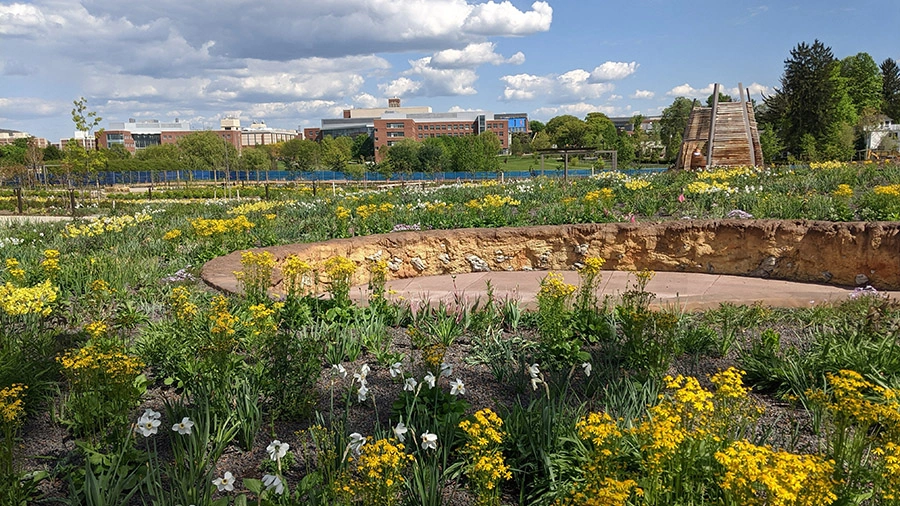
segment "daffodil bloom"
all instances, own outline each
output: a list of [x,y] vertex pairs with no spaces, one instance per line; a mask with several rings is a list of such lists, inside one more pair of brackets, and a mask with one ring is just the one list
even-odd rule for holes
[[279,440],[273,440],[267,447],[267,451],[272,461],[277,461],[285,456],[289,448],[289,444],[280,442]]
[[415,378],[411,377],[410,377],[405,380],[404,389],[406,391],[415,391],[416,387],[417,387],[418,383]]
[[435,388],[436,378],[430,371],[429,373],[427,373],[423,380],[423,381],[429,385],[429,388]]
[[359,433],[354,433],[350,434],[350,440],[348,444],[349,448],[353,451],[354,454],[359,455],[361,448],[366,442],[367,438],[363,436]]
[[407,434],[409,429],[404,425],[401,420],[393,429],[394,434],[400,442],[405,442],[405,434]]
[[[157,418],[152,418],[146,413],[140,417],[135,428],[135,431],[139,432],[145,437],[149,437],[150,435],[157,434],[159,425],[161,425],[161,421]],[[155,414],[159,416],[159,413]]]
[[358,372],[354,374],[354,379],[358,381],[363,387],[366,383],[366,379],[367,375],[370,371],[368,364],[363,364]]
[[359,387],[358,392],[358,401],[361,402],[365,402],[367,398],[367,395],[369,390],[365,384],[364,383]]
[[451,390],[450,394],[454,396],[461,395],[465,395],[465,387],[463,381],[458,378],[455,380],[450,382]]
[[233,491],[235,479],[230,471],[226,471],[223,477],[212,480],[213,485],[215,485],[219,492],[226,491]]
[[333,364],[331,370],[332,368],[332,372],[335,376],[339,376],[343,379],[347,378],[347,372],[345,368],[342,364]]
[[540,366],[536,363],[528,367],[528,371],[532,379],[533,378],[537,378],[540,373],[539,367]]
[[396,362],[390,366],[389,372],[390,372],[392,378],[394,378],[401,374],[402,367],[402,363],[400,362]]
[[150,408],[146,408],[144,413],[141,418],[147,418],[151,419],[158,420],[161,418],[161,413],[157,412]]
[[442,362],[440,366],[440,375],[446,377],[450,377],[453,373],[453,365],[445,362]]
[[436,450],[437,446],[437,442],[438,438],[436,434],[426,431],[421,435],[422,445],[422,449],[429,449]]
[[182,435],[191,435],[194,424],[188,417],[184,417],[180,423],[177,423],[172,426],[172,430]]
[[284,485],[281,479],[277,475],[265,474],[262,479],[262,481],[266,488],[266,490],[270,490],[274,489],[275,493],[279,495],[283,494],[284,490]]
[[537,390],[538,386],[542,383],[541,379],[537,377],[532,377],[531,380],[531,384],[533,388],[533,390]]
[[590,377],[592,369],[592,364],[588,362],[585,362],[580,365],[583,369],[585,376]]

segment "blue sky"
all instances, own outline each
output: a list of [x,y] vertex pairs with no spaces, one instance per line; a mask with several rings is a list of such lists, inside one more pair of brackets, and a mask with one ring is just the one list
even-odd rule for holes
[[215,128],[224,115],[239,115],[244,124],[261,119],[274,128],[316,127],[322,117],[339,117],[342,108],[384,106],[388,97],[399,96],[405,105],[430,105],[435,111],[480,109],[495,112],[525,112],[542,122],[560,114],[584,115],[595,110],[611,116],[655,115],[680,95],[705,99],[716,81],[731,93],[741,81],[757,98],[777,87],[789,52],[800,42],[823,41],[839,59],[866,51],[879,63],[889,57],[900,61],[900,9],[894,0],[741,2],[642,0],[615,2],[587,0],[504,1],[460,0],[160,0],[153,2],[122,2],[118,0],[48,0],[0,2],[0,126],[56,141],[72,135],[71,102],[83,95],[104,120],[100,126],[130,118],[190,121],[195,128]]

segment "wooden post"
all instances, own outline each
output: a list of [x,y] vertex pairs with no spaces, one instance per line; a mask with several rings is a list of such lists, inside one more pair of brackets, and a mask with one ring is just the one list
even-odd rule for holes
[[75,190],[73,189],[69,189],[69,196],[71,212],[71,215],[74,219],[75,215],[76,202],[75,199]]
[[714,165],[713,158],[713,146],[715,138],[715,125],[718,106],[719,84],[715,83],[713,91],[713,101],[710,120],[710,129],[708,139],[708,150],[706,167],[708,169]]
[[740,91],[742,117],[746,136],[749,148],[751,165],[755,167],[757,164],[751,129],[750,126],[748,108],[749,101],[745,103],[742,83],[738,83],[738,88]]
[[269,194],[269,185],[267,182],[264,186],[265,190],[265,200],[267,200],[268,201],[270,199]]
[[17,187],[15,191],[17,204],[17,214],[22,215],[23,213],[23,204],[22,189],[21,187]]

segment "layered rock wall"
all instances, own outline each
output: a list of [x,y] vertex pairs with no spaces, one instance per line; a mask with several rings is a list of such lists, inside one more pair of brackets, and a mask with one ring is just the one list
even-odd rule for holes
[[[574,269],[588,255],[606,259],[605,269],[671,271],[740,275],[848,286],[871,285],[882,290],[900,290],[900,222],[866,222],[844,223],[804,221],[742,220],[711,220],[650,223],[617,223],[482,229],[464,229],[393,233],[267,248],[279,262],[293,254],[315,265],[335,256],[348,257],[360,266],[355,275],[354,284],[365,284],[368,280],[367,262],[371,259],[384,259],[388,263],[389,279],[479,271],[554,270]],[[202,275],[207,284],[231,292],[239,289],[233,272],[241,270],[240,251],[211,260],[203,267]],[[276,270],[273,291],[280,292],[280,273]]]

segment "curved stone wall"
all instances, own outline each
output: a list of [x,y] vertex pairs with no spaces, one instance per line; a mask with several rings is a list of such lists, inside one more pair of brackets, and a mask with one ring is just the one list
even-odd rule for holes
[[[900,290],[900,222],[865,222],[843,223],[806,221],[742,220],[692,220],[654,223],[621,223],[441,230],[418,232],[402,232],[265,248],[280,262],[293,253],[315,265],[333,256],[352,258],[359,266],[353,284],[365,284],[368,280],[367,259],[382,258],[389,263],[389,279],[490,270],[573,270],[586,255],[606,259],[605,269],[614,270],[648,269],[652,270],[740,275],[848,286],[871,285],[880,290]],[[202,277],[210,286],[234,293],[239,288],[233,272],[241,270],[239,251],[209,261],[202,269]],[[280,292],[281,274],[275,269],[273,292]]]

